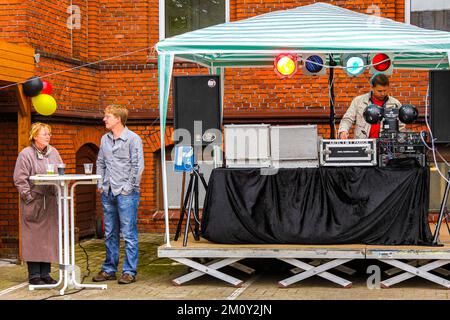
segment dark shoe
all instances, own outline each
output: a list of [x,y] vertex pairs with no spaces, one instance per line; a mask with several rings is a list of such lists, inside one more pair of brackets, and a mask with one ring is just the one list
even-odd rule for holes
[[127,273],[123,273],[118,281],[119,284],[128,284],[132,283],[136,281],[136,277],[131,275]]
[[104,271],[100,271],[95,277],[93,277],[92,281],[96,282],[100,282],[112,280],[116,280],[116,275],[114,274],[110,274]]
[[42,281],[46,284],[55,284],[58,282],[49,275],[48,276],[42,277],[41,278]]
[[29,279],[29,284],[34,285],[45,285],[46,283],[39,277],[34,277],[36,278]]

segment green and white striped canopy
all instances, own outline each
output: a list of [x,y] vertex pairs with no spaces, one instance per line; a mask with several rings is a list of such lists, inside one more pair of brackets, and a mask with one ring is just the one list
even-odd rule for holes
[[324,3],[315,3],[288,10],[277,11],[238,21],[221,24],[197,30],[162,40],[155,46],[159,54],[173,54],[176,58],[197,63],[207,67],[258,66],[272,65],[274,57],[280,53],[294,52],[298,54],[309,53],[335,53],[338,60],[341,53],[372,53],[381,52],[394,54],[394,68],[449,68],[447,54],[450,50],[450,32],[429,30],[379,17],[360,13]]
[[[223,75],[222,68],[231,67],[261,67],[273,65],[274,57],[280,53],[296,53],[302,59],[309,53],[333,54],[333,58],[339,62],[342,53],[356,53],[367,54],[380,52],[394,54],[394,68],[421,69],[443,69],[449,67],[448,56],[450,49],[450,32],[429,30],[383,18],[359,13],[324,3],[317,3],[293,9],[273,12],[243,20],[216,25],[162,40],[156,46],[158,53],[159,98],[161,146],[165,146],[166,118],[173,64],[175,59],[194,62],[209,68],[210,72],[221,73],[223,86]],[[161,147],[161,151],[166,237],[166,245],[170,247],[168,211],[167,180],[165,161],[165,148]]]

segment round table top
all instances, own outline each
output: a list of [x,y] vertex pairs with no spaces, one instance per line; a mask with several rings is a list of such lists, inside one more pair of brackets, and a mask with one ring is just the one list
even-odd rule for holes
[[100,179],[102,175],[90,174],[92,175],[80,174],[66,174],[62,175],[54,174],[37,174],[39,175],[30,176],[29,180],[36,181],[62,181],[83,180],[93,180]]

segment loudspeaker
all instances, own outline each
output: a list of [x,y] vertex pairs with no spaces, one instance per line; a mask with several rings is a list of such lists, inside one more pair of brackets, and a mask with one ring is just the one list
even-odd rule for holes
[[221,96],[220,87],[220,77],[217,75],[197,75],[193,76],[175,76],[173,84],[174,126],[174,139],[177,144],[195,146],[205,146],[214,142],[221,143],[221,115],[220,102]]
[[444,70],[434,70],[429,73],[430,89],[431,127],[434,137],[438,143],[450,143],[450,71]]

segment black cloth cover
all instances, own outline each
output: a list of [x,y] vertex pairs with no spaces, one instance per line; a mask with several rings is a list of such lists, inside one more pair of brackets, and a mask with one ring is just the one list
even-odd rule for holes
[[204,206],[201,231],[203,237],[213,242],[234,244],[243,243],[266,244],[351,244],[416,245],[431,245],[432,237],[428,222],[429,178],[429,168],[415,167],[406,168],[386,167],[322,167],[316,168],[280,169],[274,175],[261,175],[261,169],[242,169],[220,168],[213,170],[210,178]]

